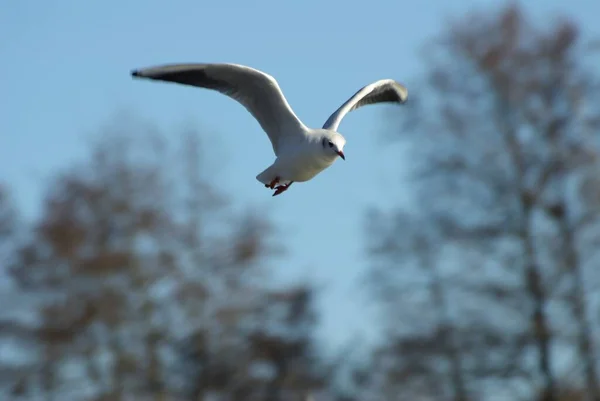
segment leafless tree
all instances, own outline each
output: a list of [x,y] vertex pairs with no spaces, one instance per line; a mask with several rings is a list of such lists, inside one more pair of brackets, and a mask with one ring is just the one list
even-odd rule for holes
[[[102,131],[99,140],[92,143],[90,157],[56,175],[49,183],[40,218],[34,221],[17,252],[11,272],[21,294],[37,299],[39,322],[32,330],[31,344],[40,347],[40,355],[19,392],[32,400],[38,393],[50,400],[75,399],[113,400],[140,399],[165,400],[202,399],[214,393],[221,399],[260,400],[271,394],[271,400],[281,400],[285,392],[299,397],[312,388],[324,387],[318,355],[314,353],[312,287],[289,288],[271,287],[269,265],[281,245],[273,240],[271,223],[251,211],[233,214],[225,196],[206,181],[200,135],[190,131],[181,136],[179,151],[166,136],[141,123],[118,121]],[[269,380],[256,378],[260,358],[266,360]],[[286,328],[285,333],[270,332],[267,327]],[[288,313],[273,313],[274,309],[288,307]]]
[[[526,397],[539,392],[539,400],[556,401],[560,394],[559,380],[569,369],[555,359],[557,352],[572,352],[571,321],[577,324],[578,359],[585,361],[585,389],[594,400],[598,397],[597,375],[594,363],[593,330],[588,321],[586,290],[575,283],[582,283],[583,266],[577,259],[576,226],[563,224],[561,208],[580,215],[578,183],[585,172],[597,167],[598,141],[591,133],[599,129],[600,115],[597,80],[584,63],[585,50],[576,26],[567,20],[554,21],[546,30],[536,28],[516,5],[509,5],[497,13],[475,13],[453,23],[425,52],[426,68],[421,89],[413,96],[410,119],[402,124],[403,138],[413,143],[415,191],[420,216],[413,225],[394,218],[394,213],[381,214],[388,227],[372,229],[373,248],[386,257],[386,263],[375,263],[374,274],[383,277],[376,288],[380,292],[382,283],[390,287],[384,294],[401,292],[403,287],[394,287],[393,275],[408,269],[406,259],[443,253],[453,258],[451,263],[432,260],[428,271],[451,272],[455,274],[438,281],[437,294],[449,293],[453,287],[459,290],[451,296],[432,298],[431,309],[438,311],[453,307],[452,327],[463,328],[468,305],[486,305],[488,316],[486,326],[501,318],[505,325],[495,329],[500,354],[512,356],[504,371],[477,368],[480,373],[487,372],[490,378],[505,380],[516,375],[529,384]],[[469,345],[468,334],[459,331],[463,346],[456,358],[445,348],[435,351],[451,362],[448,375],[453,383],[452,399],[463,399],[465,387],[474,391],[470,361],[477,343]],[[415,244],[411,230],[418,232],[434,231],[435,235],[425,250]],[[565,301],[560,292],[566,280],[574,282],[567,304],[573,306],[573,312],[565,315],[561,308]],[[417,309],[397,301],[394,308],[409,308],[422,320],[423,306]],[[461,306],[466,287],[470,298]],[[487,352],[487,365],[497,357]],[[479,324],[468,329],[471,334],[483,325]],[[587,235],[600,235],[597,230],[587,230]],[[461,370],[467,379],[456,380]]]

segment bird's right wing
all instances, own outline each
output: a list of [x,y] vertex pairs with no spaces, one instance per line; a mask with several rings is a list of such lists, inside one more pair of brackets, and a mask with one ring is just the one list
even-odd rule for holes
[[350,112],[366,105],[381,103],[396,103],[401,104],[407,101],[408,91],[405,86],[391,79],[383,79],[367,85],[360,89],[334,112],[328,119],[323,126],[324,129],[337,130],[343,118]]
[[276,80],[271,76],[258,70],[243,65],[224,63],[210,64],[192,63],[190,64],[171,64],[140,69],[132,71],[132,76],[137,77],[189,85],[217,91],[237,101],[245,107],[259,123],[271,142],[276,155],[282,135],[292,135],[307,129],[295,114],[282,92]]

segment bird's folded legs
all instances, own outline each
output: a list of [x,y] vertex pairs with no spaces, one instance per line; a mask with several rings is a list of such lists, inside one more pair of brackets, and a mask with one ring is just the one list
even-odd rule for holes
[[292,181],[287,184],[277,186],[273,196],[276,196],[286,191],[293,182],[294,181]]
[[265,184],[265,187],[272,189],[274,189],[276,184],[279,183],[280,177],[275,177],[269,184]]

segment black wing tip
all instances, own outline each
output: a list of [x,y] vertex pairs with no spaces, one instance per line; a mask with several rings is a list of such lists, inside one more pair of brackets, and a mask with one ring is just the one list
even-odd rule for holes
[[130,73],[132,77],[142,77],[142,74],[140,70],[132,70]]

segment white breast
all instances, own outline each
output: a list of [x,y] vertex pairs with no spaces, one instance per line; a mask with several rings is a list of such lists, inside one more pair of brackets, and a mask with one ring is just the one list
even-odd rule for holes
[[331,165],[335,161],[335,157],[330,158],[324,157],[317,147],[313,146],[302,146],[295,148],[293,152],[283,152],[274,164],[279,172],[282,178],[292,181],[301,182],[307,181],[311,179],[319,173]]

